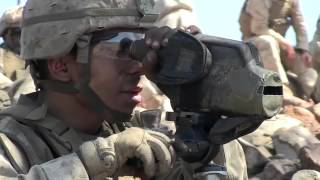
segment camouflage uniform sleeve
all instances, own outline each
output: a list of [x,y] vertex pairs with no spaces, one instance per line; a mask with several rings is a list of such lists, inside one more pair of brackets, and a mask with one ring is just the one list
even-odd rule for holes
[[155,26],[161,27],[162,26],[168,26],[172,28],[180,27],[181,28],[186,28],[192,25],[198,25],[195,13],[193,9],[193,5],[191,1],[189,0],[173,0],[175,1],[169,0],[157,0],[156,3],[156,8],[161,10],[160,11],[160,16],[156,23],[155,22]]
[[60,157],[39,165],[35,165],[29,168],[28,166],[27,159],[22,151],[11,141],[3,134],[1,134],[0,139],[0,179],[17,180],[62,180],[60,179],[69,180],[78,179],[85,180],[89,180],[87,173],[84,166],[78,156],[74,153]]
[[4,57],[4,53],[5,53],[4,49],[0,47],[0,73],[4,73],[4,59],[3,61]]
[[294,0],[292,5],[291,12],[292,24],[294,29],[296,33],[297,47],[298,48],[302,49],[307,50],[309,49],[308,44],[308,40],[307,33],[305,25],[304,20],[300,7],[299,2],[298,0]]
[[316,31],[311,42],[310,43],[310,51],[312,55],[313,53],[313,55],[317,53],[319,53],[320,49],[320,16],[319,16],[316,26]]
[[261,35],[269,35],[275,38],[278,42],[282,42],[286,39],[280,34],[275,31],[268,26],[269,22],[269,9],[271,6],[271,1],[252,0],[248,0],[246,8],[246,12],[251,15],[251,32],[258,36]]

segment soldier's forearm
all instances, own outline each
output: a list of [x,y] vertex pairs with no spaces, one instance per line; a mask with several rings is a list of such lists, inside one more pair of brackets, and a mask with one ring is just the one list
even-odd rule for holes
[[87,173],[81,161],[78,156],[74,152],[73,154],[66,155],[39,165],[32,166],[27,174],[23,174],[13,173],[11,172],[15,171],[12,167],[8,166],[8,163],[1,164],[2,166],[6,164],[7,167],[4,167],[4,169],[7,169],[7,172],[2,170],[0,172],[0,179],[17,180],[62,180],[60,179],[67,180],[75,180],[73,179],[89,180]]

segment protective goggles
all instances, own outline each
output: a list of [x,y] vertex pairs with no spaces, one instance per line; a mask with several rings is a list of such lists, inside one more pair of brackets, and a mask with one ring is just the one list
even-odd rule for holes
[[[138,57],[134,56],[132,52],[132,45],[134,41],[141,40],[145,37],[145,33],[129,32],[117,32],[113,33],[107,32],[109,33],[98,33],[94,34],[92,40],[90,41],[94,44],[98,44],[102,45],[107,48],[107,50],[115,52],[115,50],[118,57],[125,56],[129,56],[132,58],[137,59]],[[143,59],[141,58],[139,56],[139,59]]]
[[130,41],[132,42],[136,40],[140,40],[144,38],[144,33],[128,32],[119,32],[115,33],[109,33],[95,34],[92,39],[92,42],[95,43],[114,43],[119,44],[123,41]]

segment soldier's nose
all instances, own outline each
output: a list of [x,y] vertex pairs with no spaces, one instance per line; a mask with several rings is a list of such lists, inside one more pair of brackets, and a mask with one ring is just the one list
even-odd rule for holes
[[134,60],[133,59],[131,63],[130,61],[130,69],[129,67],[127,72],[128,74],[137,75],[142,75],[143,73],[143,66],[141,62]]

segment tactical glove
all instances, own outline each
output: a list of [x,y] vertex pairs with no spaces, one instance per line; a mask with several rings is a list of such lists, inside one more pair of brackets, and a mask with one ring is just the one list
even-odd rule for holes
[[127,161],[130,158],[136,158],[142,161],[145,174],[150,177],[168,172],[174,160],[174,155],[170,145],[170,139],[166,136],[164,134],[139,128],[130,128],[120,133],[112,135],[107,138],[98,138],[94,141],[87,142],[81,145],[79,149],[79,155],[87,169],[88,173],[91,178],[103,175],[110,177],[114,175]]

